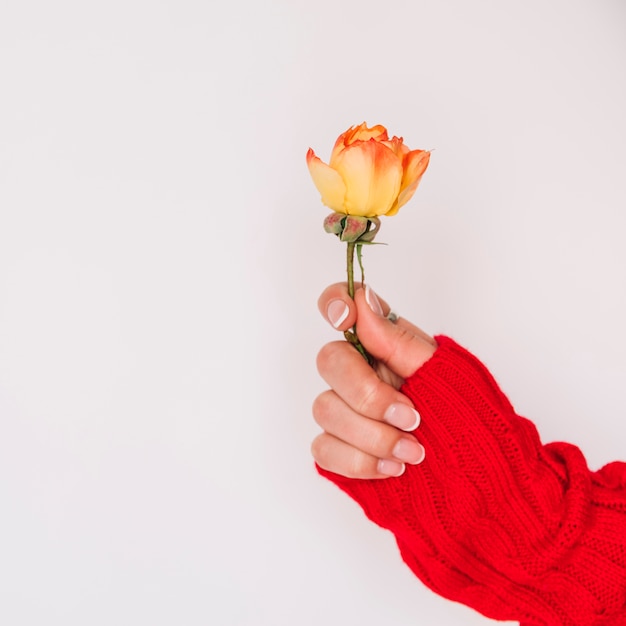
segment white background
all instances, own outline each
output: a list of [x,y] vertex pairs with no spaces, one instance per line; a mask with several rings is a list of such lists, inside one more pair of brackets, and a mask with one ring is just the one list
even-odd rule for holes
[[486,361],[520,412],[536,421],[544,440],[564,439],[581,445],[592,468],[625,456],[626,414],[623,392],[626,375],[626,188],[626,5],[622,0],[336,1],[217,2],[116,0],[105,2],[5,0],[0,6],[0,622],[7,625],[156,626],[481,625],[491,621],[433,595],[403,566],[390,535],[366,521],[359,508],[314,471],[308,448],[317,430],[310,416],[311,401],[324,387],[313,366],[318,347],[336,335],[317,314],[316,298],[325,285],[343,279],[344,247],[321,229],[326,210],[310,180],[303,156],[310,145],[325,160],[337,135],[356,122],[383,123],[411,147],[435,149],[420,190],[398,216],[384,221],[379,246],[366,251],[367,279],[395,308],[430,332],[450,334]]

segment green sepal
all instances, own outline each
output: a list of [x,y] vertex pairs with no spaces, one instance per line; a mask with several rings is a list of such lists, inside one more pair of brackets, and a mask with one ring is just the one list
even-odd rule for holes
[[335,212],[327,216],[324,221],[324,230],[329,233],[338,236],[340,240],[349,243],[371,243],[376,235],[380,227],[380,220],[376,217],[369,217],[346,215]]
[[364,269],[362,261],[362,243],[357,243],[356,246],[356,251],[357,259],[361,273],[361,280],[362,286],[365,282],[364,277]]

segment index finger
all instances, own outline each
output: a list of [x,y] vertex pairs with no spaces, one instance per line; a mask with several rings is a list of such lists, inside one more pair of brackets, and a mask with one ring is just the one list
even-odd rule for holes
[[[349,295],[346,281],[332,284],[325,289],[318,299],[318,308],[323,317],[337,330],[345,331],[353,327],[357,322],[357,305]],[[395,322],[397,326],[404,329],[426,341],[432,345],[436,345],[433,339],[421,329],[404,318],[400,316]],[[387,316],[392,309],[385,300],[377,294],[377,298],[383,310],[383,316]],[[357,287],[357,293],[363,287]]]
[[[386,421],[399,427],[398,421],[403,418],[404,423],[414,421],[414,428],[420,420],[409,398],[401,393],[396,388],[380,379],[376,372],[369,366],[360,353],[356,351],[352,345],[344,341],[337,341],[324,345],[318,354],[317,363],[318,371],[325,381],[346,404],[359,414],[378,421]],[[402,406],[410,407],[411,414],[402,416]]]

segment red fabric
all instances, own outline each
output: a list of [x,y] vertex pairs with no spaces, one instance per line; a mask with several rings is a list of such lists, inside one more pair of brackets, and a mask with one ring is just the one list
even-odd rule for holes
[[522,626],[626,626],[626,463],[614,462],[595,473],[590,471],[579,448],[563,442],[542,445],[534,424],[517,414],[486,368],[471,354],[447,337],[436,337],[439,346],[433,357],[405,382],[402,390],[414,403],[423,418],[417,434],[426,451],[426,458],[421,465],[409,466],[401,477],[378,480],[353,480],[319,469],[323,474],[356,500],[371,520],[394,533],[404,561],[425,584],[440,595],[473,608],[494,619],[520,621]]

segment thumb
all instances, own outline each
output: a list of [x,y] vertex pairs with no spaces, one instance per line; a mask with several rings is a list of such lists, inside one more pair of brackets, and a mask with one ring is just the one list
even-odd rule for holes
[[402,318],[398,318],[395,323],[385,317],[383,306],[373,290],[367,284],[365,288],[358,290],[355,295],[355,302],[357,306],[357,332],[359,339],[368,352],[379,361],[384,363],[390,369],[404,379],[410,376],[433,355],[437,346],[434,340],[417,327]]

